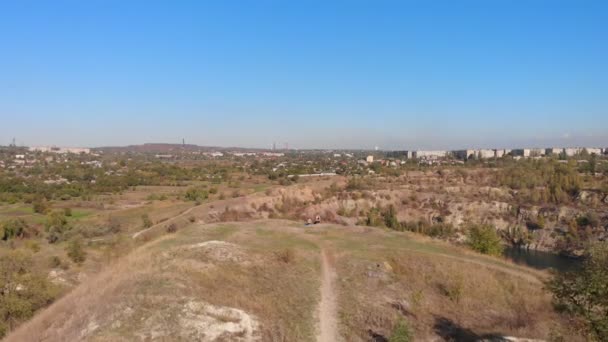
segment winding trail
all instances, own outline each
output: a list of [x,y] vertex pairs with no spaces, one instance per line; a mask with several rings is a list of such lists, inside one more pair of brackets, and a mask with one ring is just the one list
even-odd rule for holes
[[334,285],[336,277],[336,274],[332,264],[333,260],[330,254],[324,248],[321,251],[322,268],[321,291],[321,298],[318,315],[319,319],[318,326],[319,329],[317,337],[317,342],[330,342],[341,341],[338,330],[337,317],[337,302]]

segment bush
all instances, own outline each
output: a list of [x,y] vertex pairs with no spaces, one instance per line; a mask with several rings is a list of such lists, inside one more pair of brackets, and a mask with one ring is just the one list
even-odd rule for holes
[[366,183],[362,178],[358,177],[354,177],[349,179],[347,183],[346,188],[347,191],[361,190],[368,189],[370,185]]
[[66,217],[70,217],[72,216],[72,212],[71,208],[64,208],[64,214]]
[[48,203],[42,199],[38,198],[39,199],[34,200],[33,205],[33,210],[35,213],[44,214],[49,208]]
[[388,340],[390,342],[408,342],[412,340],[412,334],[409,327],[406,322],[402,321],[399,321],[393,330]]
[[51,256],[49,260],[49,266],[52,268],[58,268],[62,266],[62,262],[59,256]]
[[608,271],[608,242],[602,242],[594,245],[588,251],[588,257],[581,268],[565,273],[558,273],[548,284],[548,288],[552,291],[555,305],[557,309],[578,318],[585,326],[591,338],[600,341],[608,341],[608,286]]
[[150,201],[158,200],[159,196],[158,198],[158,195],[157,195],[153,193],[154,194],[151,194],[147,196],[147,200]]
[[40,251],[40,246],[37,241],[31,240],[27,240],[25,244],[25,246],[29,249],[34,253],[36,253]]
[[47,218],[45,224],[45,229],[48,234],[47,239],[49,243],[54,243],[58,241],[62,238],[64,233],[68,231],[71,227],[69,225],[66,217],[63,211],[54,211],[47,214]]
[[220,214],[219,220],[222,222],[238,221],[240,216],[238,211],[233,209],[231,209],[227,206],[226,206],[224,211]]
[[5,241],[9,240],[16,237],[21,238],[26,237],[30,228],[29,227],[25,220],[21,218],[10,220],[0,225],[0,238]]
[[166,229],[168,233],[175,233],[177,230],[178,229],[176,224],[173,223],[173,224],[168,225]]
[[383,221],[383,218],[378,208],[371,208],[367,215],[367,216],[365,220],[365,224],[368,226],[373,226],[377,227],[382,225]]
[[449,282],[439,284],[439,290],[443,295],[448,297],[452,301],[458,303],[462,297],[463,292],[464,290],[464,286],[462,278],[456,278],[448,281]]
[[86,252],[83,247],[81,238],[77,237],[71,240],[66,248],[67,254],[70,259],[75,263],[79,264],[83,263],[86,259]]
[[468,243],[471,248],[476,251],[483,254],[494,255],[496,256],[501,255],[503,248],[501,239],[497,233],[495,228],[491,226],[487,225],[475,225],[470,227],[468,233]]
[[580,216],[576,218],[577,225],[580,227],[585,227],[587,226],[592,227],[596,227],[600,225],[600,220],[598,216],[595,212],[589,212],[584,215]]
[[115,234],[119,233],[122,229],[122,226],[120,221],[118,218],[110,216],[108,219],[107,225],[108,227],[108,232]]
[[295,253],[293,249],[287,248],[280,251],[274,253],[277,260],[284,263],[288,264],[292,263],[295,259]]
[[186,192],[184,196],[185,199],[189,201],[199,202],[208,198],[208,192],[204,190],[196,188],[191,188],[186,191]]
[[388,228],[396,230],[401,230],[401,226],[397,218],[395,209],[393,205],[390,205],[383,215],[384,217],[384,223]]
[[7,332],[13,329],[20,323],[32,317],[37,310],[50,304],[58,293],[57,288],[44,277],[37,275],[32,272],[33,264],[30,257],[19,251],[12,251],[0,256],[0,283],[3,289],[0,293],[0,338],[4,336]]
[[143,226],[144,228],[148,228],[152,226],[153,224],[153,223],[149,217],[149,216],[147,213],[142,215],[142,220]]

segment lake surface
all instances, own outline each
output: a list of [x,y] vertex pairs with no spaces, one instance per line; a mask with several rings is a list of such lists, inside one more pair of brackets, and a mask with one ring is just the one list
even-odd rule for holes
[[581,260],[570,258],[547,252],[542,251],[530,250],[524,248],[512,247],[506,247],[503,254],[506,258],[511,260],[516,263],[543,270],[552,268],[558,271],[568,271],[581,266]]

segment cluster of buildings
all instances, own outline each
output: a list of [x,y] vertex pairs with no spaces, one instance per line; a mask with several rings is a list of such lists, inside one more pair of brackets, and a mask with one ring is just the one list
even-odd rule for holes
[[77,161],[84,165],[88,165],[97,168],[102,167],[102,162],[94,158],[101,156],[88,148],[72,147],[38,146],[26,147],[19,147],[12,145],[7,149],[0,149],[0,169],[7,169],[11,170],[20,169],[30,169],[37,165],[55,163],[63,163]]
[[608,148],[583,147],[569,148],[559,148],[553,147],[551,148],[535,148],[513,149],[476,149],[454,150],[450,151],[446,150],[429,150],[399,151],[391,152],[391,155],[407,159],[434,160],[449,158],[453,158],[461,160],[500,158],[508,155],[517,158],[525,158],[549,156],[553,155],[565,157],[572,157],[581,154],[586,151],[589,154],[601,155],[608,154]]
[[44,146],[33,146],[28,148],[28,152],[33,152],[54,153],[61,154],[90,154],[90,148],[66,147]]
[[[265,157],[281,157],[285,156],[285,153],[277,152],[226,152],[214,151],[212,152],[193,152],[190,154],[198,155],[202,155],[211,158],[220,158],[225,156],[244,157],[254,157],[258,156]],[[154,158],[161,159],[175,159],[180,158],[181,155],[177,154],[156,154]]]

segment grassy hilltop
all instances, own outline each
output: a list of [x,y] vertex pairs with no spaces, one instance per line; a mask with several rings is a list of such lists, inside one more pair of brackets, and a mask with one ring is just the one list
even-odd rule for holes
[[[281,220],[263,220],[244,223],[193,224],[141,246],[99,274],[92,277],[9,336],[8,341],[39,340],[55,341],[64,340],[122,341],[154,339],[187,340],[196,339],[242,341],[254,340],[295,341],[313,341],[323,332],[345,341],[364,341],[373,338],[390,337],[398,326],[404,326],[417,341],[438,338],[468,340],[493,336],[512,336],[535,338],[563,335],[573,339],[565,324],[552,310],[549,295],[541,290],[546,274],[490,257],[478,255],[454,246],[412,234],[367,227],[347,227],[329,224],[307,227],[297,222]],[[322,327],[333,331],[321,331],[320,316],[335,319],[336,327]]]

